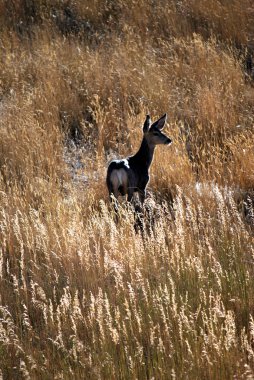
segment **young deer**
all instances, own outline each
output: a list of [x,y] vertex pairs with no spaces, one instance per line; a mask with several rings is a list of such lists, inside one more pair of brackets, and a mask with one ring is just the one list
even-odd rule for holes
[[146,194],[146,188],[149,181],[149,169],[153,159],[154,151],[156,145],[160,144],[169,145],[173,141],[160,131],[164,128],[167,116],[167,113],[151,125],[151,120],[149,114],[146,117],[143,128],[143,139],[140,148],[136,154],[121,160],[114,160],[109,164],[106,181],[110,197],[112,201],[112,195],[116,198],[120,195],[128,195],[127,199],[131,202],[134,192],[138,192],[142,203],[144,202]]

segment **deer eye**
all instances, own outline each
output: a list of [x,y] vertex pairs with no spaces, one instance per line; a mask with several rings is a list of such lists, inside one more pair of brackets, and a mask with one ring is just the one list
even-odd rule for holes
[[153,135],[158,136],[159,134],[159,132],[153,132]]

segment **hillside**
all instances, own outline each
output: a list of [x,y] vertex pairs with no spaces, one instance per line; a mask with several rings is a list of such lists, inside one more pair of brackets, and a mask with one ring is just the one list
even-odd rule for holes
[[[253,243],[254,209],[254,0],[125,0],[68,0],[0,0],[0,379],[238,379],[254,379],[254,248]],[[121,202],[118,223],[110,205],[105,180],[107,166],[110,159],[134,153],[140,145],[145,115],[149,113],[154,120],[166,112],[169,116],[165,132],[173,141],[172,146],[156,148],[145,208],[143,229],[137,229],[133,208]]]

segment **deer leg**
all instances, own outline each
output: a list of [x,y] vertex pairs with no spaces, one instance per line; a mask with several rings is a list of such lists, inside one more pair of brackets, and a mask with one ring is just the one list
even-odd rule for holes
[[134,192],[133,188],[128,188],[127,195],[127,201],[130,202],[132,201],[133,196]]
[[143,206],[146,196],[146,188],[144,188],[138,190],[139,198],[140,202],[136,205],[135,210],[135,222],[134,227],[136,232],[140,231],[143,232],[144,232],[145,227],[144,220],[144,211]]
[[139,186],[138,192],[139,194],[139,198],[142,205],[143,205],[144,202],[146,197],[146,188],[149,181],[149,175],[146,176],[145,175],[142,181]]
[[138,190],[139,197],[139,201],[138,202],[135,206],[135,220],[134,227],[137,234],[140,230],[141,233],[144,232],[145,227],[144,222],[144,214],[143,205],[145,198],[146,195],[145,190],[140,190],[142,189]]
[[143,205],[144,202],[146,197],[146,189],[140,189],[139,192],[139,198],[142,205]]

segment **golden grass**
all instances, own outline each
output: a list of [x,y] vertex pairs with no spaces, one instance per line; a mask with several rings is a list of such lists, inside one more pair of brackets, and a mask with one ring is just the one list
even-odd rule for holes
[[[251,1],[168,1],[149,2],[110,1],[21,1],[0,3],[1,40],[0,74],[0,379],[15,379],[252,379],[254,375],[254,314],[253,182],[253,114],[254,98],[253,81],[245,71],[246,54],[250,54],[253,31],[253,6]],[[172,147],[158,147],[153,164],[144,219],[144,232],[135,232],[135,217],[131,208],[122,203],[117,224],[108,201],[105,179],[107,162],[113,157],[119,157],[136,152],[142,137],[141,126],[148,111],[154,119],[167,111],[169,118],[165,132],[173,139]],[[81,135],[81,144],[75,147],[70,141]]]

